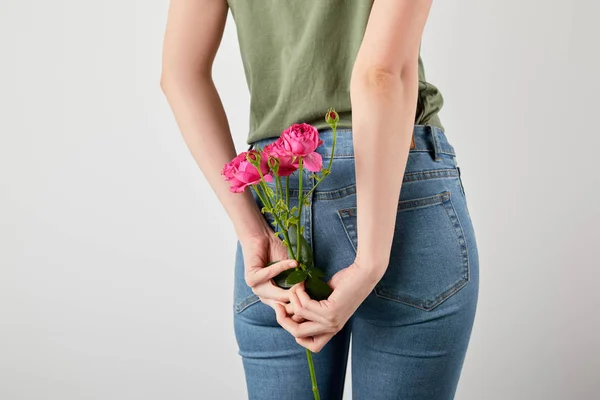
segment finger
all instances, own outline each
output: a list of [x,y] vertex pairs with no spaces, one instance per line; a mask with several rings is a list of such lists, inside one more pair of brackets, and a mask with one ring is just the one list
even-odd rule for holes
[[295,293],[298,297],[303,307],[308,310],[315,313],[327,318],[329,309],[325,308],[322,303],[311,298],[304,288],[304,280],[298,284],[290,288],[290,292]]
[[288,315],[291,315],[292,320],[293,320],[296,322],[302,322],[306,320],[302,317],[294,314],[293,308],[292,307],[290,303],[279,303],[282,304],[284,306],[285,310]]
[[301,323],[294,322],[290,317],[285,314],[285,308],[278,304],[276,311],[277,321],[280,325],[294,336],[298,338],[316,335],[323,333],[330,333],[330,328],[323,326],[322,324],[310,321],[306,321]]
[[323,348],[331,339],[336,333],[328,333],[326,334],[318,335],[313,337],[301,338],[296,338],[296,342],[314,353],[320,352]]
[[292,314],[297,315],[304,318],[304,319],[320,323],[325,326],[330,326],[329,321],[323,316],[305,308],[302,304],[300,300],[297,295],[297,291],[291,291],[290,289],[289,294],[290,303],[292,310]]
[[[292,316],[289,315],[294,313],[291,309],[289,313],[288,311],[290,304],[288,304],[278,303],[278,307],[276,308],[276,312],[277,320],[280,321],[282,317],[283,318],[289,318],[296,323],[300,323],[304,320],[303,318],[296,315],[290,315]],[[292,332],[288,332],[293,335]]]
[[260,297],[259,296],[260,301],[268,305],[274,309],[276,309],[276,304],[278,304],[277,302],[273,300]]
[[[285,307],[287,305],[286,304],[276,301],[269,299],[260,298],[260,300],[264,303],[268,305],[276,311],[277,313],[276,304],[278,304]],[[302,322],[304,320],[303,318],[296,315],[292,315],[291,317],[294,321],[298,322]]]
[[257,296],[262,297],[268,298],[285,303],[289,303],[289,291],[281,288],[272,283],[272,281],[268,281],[263,283],[258,284],[257,286],[253,287],[253,291]]
[[253,287],[262,282],[267,281],[274,277],[280,273],[286,270],[297,266],[297,261],[290,259],[284,259],[286,260],[281,260],[267,267],[257,266],[250,267],[246,273],[246,282],[248,286]]

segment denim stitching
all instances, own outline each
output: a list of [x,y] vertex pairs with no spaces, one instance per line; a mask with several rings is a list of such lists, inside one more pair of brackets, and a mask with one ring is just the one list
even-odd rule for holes
[[423,180],[430,179],[443,178],[458,177],[458,171],[454,168],[447,168],[443,169],[440,169],[421,171],[404,174],[403,182],[410,182]]
[[[454,156],[456,155],[453,146],[447,143],[447,139],[440,144],[438,140],[438,152]],[[248,150],[255,148],[257,144],[261,148],[263,147],[262,144],[267,142],[271,142],[277,139],[279,137],[272,137],[270,138],[260,139],[250,144]],[[444,135],[446,135],[445,131],[440,128],[436,126],[428,125],[414,125],[424,127],[423,129],[427,129],[428,126],[435,132],[440,132]],[[411,148],[410,152],[418,151],[421,152],[430,152],[432,148],[422,148],[419,147],[415,148]],[[353,129],[351,128],[337,128],[335,132],[348,132],[352,133]],[[354,154],[334,154],[334,158],[341,157],[354,157]],[[332,132],[332,129],[325,129],[318,132]],[[413,137],[415,137],[414,132],[413,133]],[[325,158],[325,155],[322,156]]]
[[446,201],[450,198],[450,191],[445,191],[445,192],[431,196],[421,198],[412,200],[407,200],[399,201],[398,206],[399,207],[398,212],[408,211],[418,209],[424,208],[432,205],[436,205],[442,203]]
[[462,224],[454,206],[454,205],[451,198],[450,202],[452,206],[452,209],[455,214],[458,225],[462,234],[462,236],[464,244],[465,254],[463,254],[463,258],[465,258],[466,264],[466,272],[465,276],[467,283],[470,279],[470,271],[471,273],[470,259],[468,249],[468,244],[466,241],[466,236]]
[[[399,207],[398,212],[408,211],[430,206],[442,205],[446,212],[457,236],[457,241],[463,261],[464,268],[460,279],[453,283],[441,293],[428,300],[424,300],[412,299],[404,296],[400,296],[387,290],[379,281],[374,289],[376,296],[412,306],[425,311],[429,311],[435,308],[457,292],[469,282],[470,278],[470,269],[467,244],[462,227],[451,198],[451,192],[446,191],[435,195],[418,199],[404,200],[399,202]],[[345,218],[356,215],[356,206],[338,210],[338,216],[351,245],[355,253],[357,249],[354,241],[356,236],[356,228],[353,222]]]
[[[355,253],[357,252],[357,248],[354,242],[354,238],[356,233],[356,230],[354,225],[346,221],[345,223],[344,219],[345,217],[349,215],[350,214],[345,213],[346,210],[338,210],[338,216],[342,225],[343,228]],[[352,234],[350,233],[349,229],[352,229]]]
[[251,305],[256,303],[260,301],[260,299],[256,294],[252,294],[246,298],[236,303],[236,311],[239,313]]
[[[456,169],[447,168],[445,169],[440,169],[407,173],[404,175],[403,182],[412,182],[430,179],[435,179],[457,177],[458,173]],[[342,198],[346,196],[356,194],[356,184],[352,184],[341,188],[329,191],[320,191],[316,190],[313,194],[315,200],[330,200]],[[297,197],[299,191],[296,189],[290,189],[290,196]]]
[[[439,152],[437,153],[442,154],[446,154],[454,156],[456,156],[455,152],[452,150],[448,148],[441,146]],[[430,148],[421,148],[417,147],[410,150],[410,152],[431,152],[432,149]]]
[[[459,220],[458,215],[455,209],[451,197],[448,203],[444,204],[449,217],[453,224],[456,231],[458,244],[461,250],[462,258],[467,268],[468,266],[468,262],[467,245],[465,239],[465,235]],[[468,275],[466,269],[463,272],[463,277],[467,279]]]
[[[432,309],[439,304],[441,304],[441,299],[443,300],[448,293],[453,291],[457,285],[459,285],[464,281],[461,279],[450,285],[446,290],[429,300],[425,300],[413,298],[396,294],[389,290],[379,282],[375,291],[378,296],[403,303],[408,304],[423,310],[427,311]],[[443,205],[448,214],[448,211],[446,205],[450,199],[450,191],[444,191],[446,192],[424,198],[413,200],[408,200],[403,203],[407,206],[399,209],[399,212],[417,210],[426,207],[438,205]],[[411,203],[416,204],[411,207]],[[458,243],[460,248],[460,243]]]
[[445,290],[430,300],[417,302],[404,296],[400,296],[387,290],[379,282],[375,288],[376,294],[380,297],[407,304],[426,311],[432,310],[449,298],[468,283],[469,279],[469,270],[468,251],[463,230],[452,202],[449,192],[445,192],[448,194],[442,202],[438,203],[442,205],[454,226],[457,237],[458,243],[465,266],[463,270],[462,278],[451,285]]
[[378,284],[375,288],[375,293],[378,297],[404,304],[426,311],[430,311],[437,307],[456,293],[468,283],[468,280],[461,279],[441,294],[435,297],[431,300],[420,303],[417,303],[405,297],[399,296],[390,292],[388,292]]
[[[455,152],[449,148],[443,147],[439,147],[438,154],[444,154],[454,156],[456,156]],[[354,158],[356,154],[344,154],[334,153],[333,159],[342,158]],[[410,149],[409,153],[422,152],[431,152],[432,149],[428,148],[421,148],[418,147]],[[326,154],[321,154],[323,160],[331,159],[331,153],[329,152]]]
[[437,133],[433,128],[431,125],[426,125],[429,131],[433,144],[433,155],[434,161],[438,162],[441,161],[440,153],[441,151],[441,147],[438,142]]
[[[456,156],[456,153],[452,149],[443,146],[439,146],[438,149],[439,149],[438,154],[444,154],[452,156]],[[409,153],[422,152],[430,152],[433,150],[430,148],[423,148],[418,147],[410,149]],[[344,154],[334,153],[333,159],[340,158],[354,158],[356,154]],[[331,159],[331,153],[327,152],[326,154],[321,154],[323,160]]]
[[[440,204],[450,199],[450,191],[446,191],[441,193],[430,196],[424,197],[417,199],[399,200],[398,205],[397,212],[403,212],[408,211],[415,210],[427,207]],[[338,210],[339,214],[345,217],[350,216],[356,216],[356,207],[351,207]]]

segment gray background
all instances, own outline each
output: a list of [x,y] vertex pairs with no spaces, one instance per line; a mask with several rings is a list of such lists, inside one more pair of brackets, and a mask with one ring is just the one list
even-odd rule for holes
[[[168,2],[1,0],[0,17],[0,399],[243,399],[246,395],[243,371],[232,331],[232,282],[235,235],[229,220],[186,148],[159,86],[162,39]],[[600,6],[597,1],[435,1],[421,47],[428,80],[440,88],[446,102],[440,117],[457,152],[480,249],[481,289],[477,316],[456,399],[595,399],[599,397],[598,284],[600,265],[598,256],[600,135],[598,117]],[[239,151],[245,150],[249,100],[231,14],[213,72]]]

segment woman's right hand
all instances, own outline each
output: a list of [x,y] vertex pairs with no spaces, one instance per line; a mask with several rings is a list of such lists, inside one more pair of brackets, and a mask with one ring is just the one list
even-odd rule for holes
[[[294,315],[292,306],[290,302],[289,291],[278,286],[271,280],[283,271],[296,267],[299,264],[293,259],[288,258],[288,253],[286,248],[281,239],[275,236],[273,231],[270,226],[267,226],[264,232],[257,233],[240,238],[245,270],[245,279],[246,283],[259,298],[264,303],[276,310],[275,302],[283,305],[291,316],[294,321],[301,322],[305,320],[304,318]],[[272,261],[278,261],[268,266],[266,265]]]

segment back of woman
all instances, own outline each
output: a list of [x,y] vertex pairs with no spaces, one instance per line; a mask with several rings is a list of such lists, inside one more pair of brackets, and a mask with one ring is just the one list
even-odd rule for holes
[[[476,239],[454,149],[439,118],[444,99],[436,86],[427,82],[420,53],[421,39],[432,0],[331,0],[172,0],[165,42],[161,83],[190,151],[233,222],[237,237],[233,299],[234,328],[250,400],[313,399],[305,349],[312,351],[319,391],[322,399],[342,399],[350,346],[352,340],[352,396],[361,400],[453,400],[473,327],[479,288],[479,262]],[[259,212],[266,205],[255,192],[231,193],[220,173],[222,166],[236,156],[228,121],[211,78],[212,63],[219,45],[229,9],[234,17],[251,101],[247,143],[257,151],[277,141],[285,129],[295,124],[312,124],[320,142],[312,158],[332,167],[330,175],[321,183],[307,169],[297,171],[298,179],[290,179],[290,207],[300,206],[299,199],[304,197],[301,221],[307,242],[333,291],[326,300],[311,300],[302,281],[288,290],[277,286],[271,278],[291,266],[286,247],[274,232],[279,228],[271,216]],[[335,130],[325,121],[324,114],[333,105],[340,117]],[[277,191],[276,182],[266,183]]]
[[[352,128],[351,118],[350,83],[354,63],[366,29],[373,1],[319,0],[288,1],[283,3],[277,0],[250,1],[246,0],[227,0],[236,25],[238,40],[246,77],[251,97],[248,143],[268,137],[279,136],[284,129],[294,123],[306,122],[320,129],[329,127],[323,117],[324,111],[334,104],[339,116],[338,128]],[[418,72],[419,90],[415,124],[429,124],[444,129],[437,114],[443,104],[443,98],[437,87],[426,81],[424,66],[419,53],[418,60]]]

